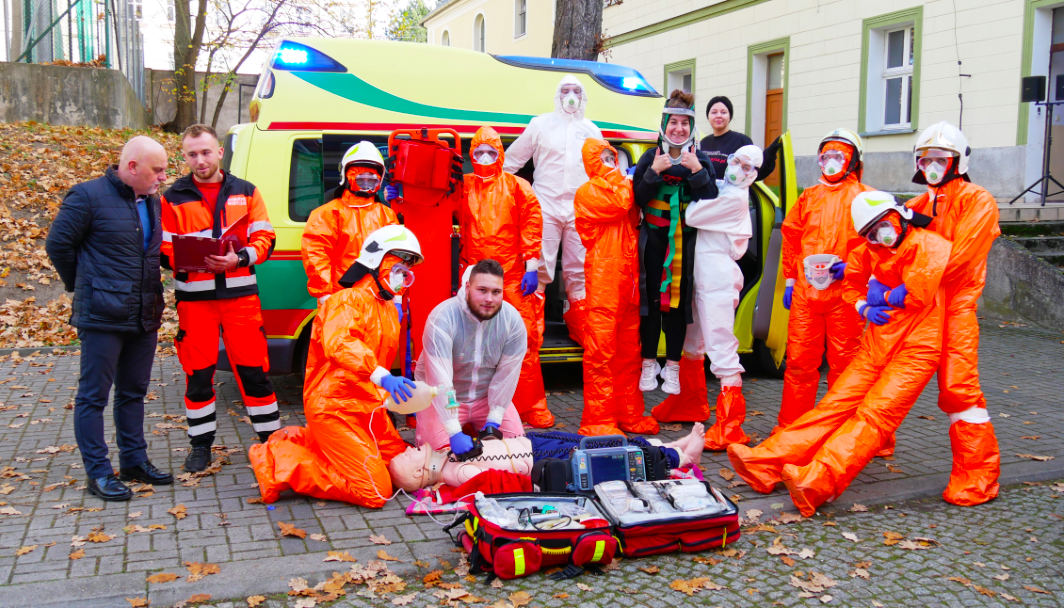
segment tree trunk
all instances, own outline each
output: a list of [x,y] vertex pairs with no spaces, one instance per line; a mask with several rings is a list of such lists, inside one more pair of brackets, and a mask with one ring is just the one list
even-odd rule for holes
[[196,121],[196,65],[203,38],[207,5],[207,0],[197,0],[198,9],[194,25],[191,16],[191,0],[175,0],[175,23],[174,52],[175,82],[174,91],[176,110],[175,118],[163,126],[164,130],[174,133],[179,133]]
[[603,0],[556,0],[556,14],[552,52],[552,58],[572,59],[596,61],[598,57],[601,41]]

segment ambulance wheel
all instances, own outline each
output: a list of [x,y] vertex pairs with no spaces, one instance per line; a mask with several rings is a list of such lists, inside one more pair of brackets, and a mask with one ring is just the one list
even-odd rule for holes
[[777,367],[770,350],[761,339],[755,340],[754,354],[760,371],[768,377],[780,379],[784,378],[786,367],[786,356],[779,367]]

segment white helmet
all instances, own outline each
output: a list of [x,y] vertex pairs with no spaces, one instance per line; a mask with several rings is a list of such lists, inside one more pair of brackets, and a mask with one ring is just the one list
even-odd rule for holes
[[414,233],[404,226],[400,225],[388,225],[374,231],[368,235],[355,262],[362,265],[368,269],[378,269],[386,253],[392,253],[402,258],[415,257],[407,262],[409,266],[420,263],[423,259],[419,242]]
[[354,164],[359,166],[376,167],[383,179],[385,171],[385,166],[383,158],[376,145],[368,141],[362,141],[348,149],[343,156],[338,166],[341,177],[340,186],[346,186],[346,170],[349,165]]
[[879,191],[870,191],[858,194],[854,199],[851,205],[851,214],[855,229],[858,234],[862,234],[872,227],[890,211],[897,211],[905,220],[913,220],[913,211],[897,201],[890,193]]
[[[958,158],[956,173],[963,176],[968,172],[969,160],[971,151],[966,138],[960,129],[945,121],[941,121],[927,128],[921,133],[913,150],[914,167],[919,158],[922,151],[930,149],[941,149],[949,152]],[[917,166],[917,174],[921,173]]]
[[857,133],[851,130],[844,128],[838,128],[828,133],[822,140],[818,148],[818,153],[828,141],[836,141],[848,144],[852,146],[856,152],[856,158],[858,162],[863,161],[863,141]]

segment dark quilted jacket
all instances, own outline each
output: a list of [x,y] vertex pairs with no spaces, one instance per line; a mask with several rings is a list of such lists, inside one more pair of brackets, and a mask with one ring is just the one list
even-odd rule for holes
[[68,291],[73,291],[73,312],[69,323],[79,329],[138,332],[153,331],[159,328],[164,305],[160,269],[160,247],[162,236],[160,220],[160,201],[157,195],[149,197],[148,206],[154,233],[147,254],[143,248],[142,230],[133,190],[120,181],[113,167],[109,167],[105,176],[76,185],[68,192],[50,229],[46,242],[46,252]]

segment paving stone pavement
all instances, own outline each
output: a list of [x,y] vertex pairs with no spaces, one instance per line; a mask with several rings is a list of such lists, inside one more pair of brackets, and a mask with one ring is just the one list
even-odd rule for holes
[[[234,451],[221,471],[193,486],[158,487],[126,504],[106,504],[83,491],[84,475],[77,449],[53,451],[74,445],[72,409],[79,358],[47,354],[0,362],[0,502],[0,606],[126,605],[125,597],[148,596],[155,607],[171,604],[203,592],[221,600],[285,591],[289,577],[300,575],[312,580],[337,570],[335,563],[321,563],[326,550],[345,550],[363,561],[374,558],[379,547],[368,540],[371,533],[393,540],[386,551],[407,563],[393,563],[397,572],[414,569],[413,560],[457,559],[439,525],[424,517],[406,518],[401,499],[378,511],[289,495],[270,507],[247,502],[258,495],[253,473],[247,466],[246,448],[256,441],[231,374],[218,373],[218,444]],[[982,321],[981,378],[1000,443],[1004,482],[1064,479],[1064,334],[987,319]],[[874,460],[830,510],[856,502],[871,506],[936,495],[944,488],[951,465],[947,418],[935,406],[937,392],[933,381],[899,430],[894,461]],[[927,525],[972,527],[973,533],[955,532],[957,542],[982,534],[992,546],[965,549],[987,555],[986,564],[1016,559],[1023,551],[1034,552],[1030,569],[1060,569],[1060,521],[1039,519],[1044,512],[1064,513],[1058,499],[1033,500],[1048,487],[1035,487],[1033,492],[1018,491],[1015,510],[1012,497],[975,509],[953,508],[935,498],[913,509]],[[732,571],[719,565],[709,571],[683,555],[623,563],[624,586],[651,586],[649,596],[630,595],[590,578],[585,585],[609,589],[584,598],[570,585],[568,604],[643,605],[698,603],[757,604],[800,602],[791,586],[742,581],[760,592],[745,596],[681,596],[667,588],[672,579],[704,575],[731,577]],[[922,604],[920,588],[907,586],[908,566],[888,569],[894,550],[876,547],[863,554],[846,551],[817,520],[788,527],[787,543],[804,546],[819,543],[818,556],[833,559],[817,566],[843,584],[829,592],[846,604],[867,604],[878,589],[911,592],[885,604]],[[156,358],[146,411],[150,459],[158,466],[178,472],[189,445],[182,426],[184,382],[175,356]],[[582,404],[580,366],[563,364],[546,374],[550,405],[564,431],[577,430]],[[757,439],[767,437],[774,423],[783,381],[746,374],[744,388],[750,414],[745,430]],[[761,497],[743,485],[730,488],[717,471],[728,466],[725,455],[704,453],[702,463],[712,481],[739,498],[741,508],[776,513],[780,503],[791,508],[785,492]],[[285,425],[302,424],[300,378],[274,377]],[[958,543],[945,543],[943,548],[911,553],[913,574],[947,573]],[[971,588],[935,580],[929,591],[951,591],[930,604],[961,605],[1003,604],[999,597],[973,596]],[[188,574],[184,562],[218,563],[221,572],[196,582],[145,583],[145,577],[158,572]],[[838,570],[866,555],[883,563],[881,575],[866,582],[853,580]],[[868,540],[896,511],[845,516],[870,527],[858,536]],[[291,523],[326,540],[279,537],[278,522]],[[1060,597],[1031,594],[1007,588],[1025,604],[1061,605]],[[71,548],[72,536],[86,536],[99,527],[114,540]],[[750,541],[771,542],[771,534],[756,533],[738,544],[740,550],[758,553]],[[635,568],[652,564],[672,569],[670,577],[648,576]],[[1060,594],[1060,572],[1032,584]],[[541,577],[506,589],[555,589]],[[188,517],[178,520],[166,510],[184,504]],[[155,524],[167,527],[139,533],[122,528]],[[1022,528],[1034,528],[1038,542],[1028,547]],[[688,432],[688,425],[661,434],[672,439]],[[537,592],[537,604],[564,604]],[[665,397],[657,391],[647,396],[648,408]],[[1017,454],[1057,457],[1049,461],[1034,461]],[[427,595],[414,604],[439,603]],[[716,397],[715,382],[710,378],[710,401]],[[84,558],[70,559],[74,550],[84,550]],[[113,450],[113,427],[107,423],[108,438]],[[651,584],[668,580],[659,593]],[[844,583],[852,596],[840,596]]]

